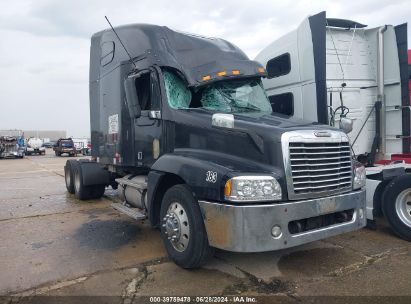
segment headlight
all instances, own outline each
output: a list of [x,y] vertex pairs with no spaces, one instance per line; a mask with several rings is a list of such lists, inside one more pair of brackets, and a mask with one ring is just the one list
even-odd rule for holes
[[353,187],[354,191],[355,189],[359,189],[365,186],[366,182],[366,172],[365,168],[362,164],[358,163],[354,163],[354,172]]
[[225,199],[227,200],[240,202],[255,201],[260,201],[281,200],[282,196],[281,188],[279,183],[274,177],[268,176],[241,176],[237,177],[233,177],[226,182],[225,189]]

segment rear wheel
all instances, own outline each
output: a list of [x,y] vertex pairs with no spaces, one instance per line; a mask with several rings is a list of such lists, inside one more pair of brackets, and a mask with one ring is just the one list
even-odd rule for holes
[[78,162],[75,160],[68,160],[64,168],[65,176],[65,180],[66,188],[69,193],[73,194],[75,193],[74,184],[74,169],[77,165],[78,167]]
[[73,173],[74,181],[74,193],[77,199],[82,200],[86,200],[91,198],[91,191],[90,187],[84,185],[83,182],[82,169],[81,165],[79,165],[74,168],[74,175]]
[[85,186],[83,183],[83,176],[82,167],[80,163],[76,160],[71,160],[67,162],[77,163],[74,167],[73,174],[73,183],[74,193],[77,199],[81,200],[96,199],[100,198],[103,196],[105,189],[105,185],[93,185]]
[[411,242],[411,175],[405,174],[394,179],[387,185],[384,191],[382,201],[382,208],[384,215],[394,231],[402,238]]
[[161,235],[169,256],[176,264],[184,268],[197,268],[204,264],[213,253],[213,249],[209,246],[206,232],[198,203],[187,185],[175,185],[168,190],[165,194],[162,202],[160,214],[161,218]]
[[91,185],[90,195],[92,199],[97,199],[101,198],[104,194],[105,190],[105,185],[93,185],[92,187]]

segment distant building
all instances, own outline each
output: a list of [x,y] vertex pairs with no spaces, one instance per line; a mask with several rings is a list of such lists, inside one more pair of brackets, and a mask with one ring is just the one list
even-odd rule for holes
[[35,137],[47,140],[46,139],[50,141],[56,141],[60,138],[66,138],[67,134],[67,132],[62,130],[24,130],[24,136],[26,139],[31,137]]
[[22,130],[12,129],[14,130],[9,129],[11,130],[0,130],[0,136],[14,136],[18,137],[21,136],[23,131]]

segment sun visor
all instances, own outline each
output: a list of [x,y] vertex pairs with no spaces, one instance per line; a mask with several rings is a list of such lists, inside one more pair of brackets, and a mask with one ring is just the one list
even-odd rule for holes
[[239,78],[255,76],[265,76],[265,70],[259,63],[250,60],[243,51],[233,44],[223,39],[207,37],[175,31],[165,28],[166,38],[166,47],[168,51],[179,65],[179,69],[185,76],[190,86],[197,87],[212,82],[227,78]]
[[236,60],[224,59],[220,61],[215,61],[195,67],[190,70],[191,85],[196,86],[200,86],[211,83],[216,81],[236,78],[263,77],[267,77],[266,72],[262,65],[254,61],[246,60]]

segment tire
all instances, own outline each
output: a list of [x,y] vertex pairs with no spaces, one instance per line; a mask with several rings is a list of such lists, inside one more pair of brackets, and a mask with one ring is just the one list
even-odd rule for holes
[[404,240],[411,241],[411,175],[405,174],[392,180],[386,187],[383,193],[382,202],[382,210],[385,217],[396,234]]
[[75,160],[67,160],[66,163],[65,168],[64,166],[65,180],[66,188],[69,193],[73,194],[75,193],[74,184],[74,168],[79,165],[77,161]]
[[74,164],[72,167],[73,175],[73,187],[74,193],[76,198],[80,200],[99,199],[104,195],[105,189],[105,185],[94,185],[86,186],[83,184],[82,167],[79,161],[75,160],[68,160],[67,163]]
[[76,198],[80,200],[86,200],[91,199],[91,189],[89,186],[85,186],[83,183],[82,168],[80,164],[78,164],[78,165],[74,167],[73,178],[74,176],[74,193]]
[[104,195],[105,189],[105,185],[92,185],[90,191],[90,198],[94,199],[98,199],[102,197]]
[[[160,214],[161,224],[161,235],[169,257],[179,266],[186,269],[197,268],[204,264],[213,253],[213,248],[209,246],[207,235],[198,203],[187,185],[175,185],[166,191],[161,206]],[[172,241],[170,238],[173,233],[176,240]],[[177,233],[173,229],[180,229]]]

